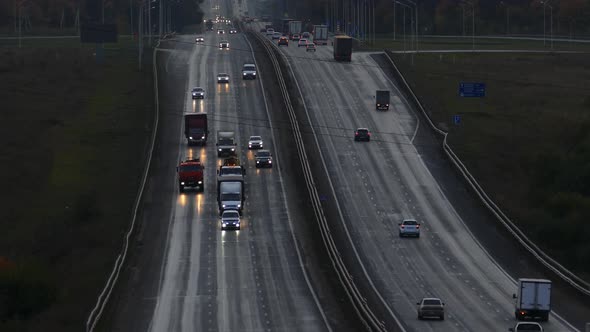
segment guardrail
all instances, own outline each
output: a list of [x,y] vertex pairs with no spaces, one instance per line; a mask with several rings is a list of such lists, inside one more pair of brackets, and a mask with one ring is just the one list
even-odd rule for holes
[[399,82],[403,84],[401,87],[411,99],[415,105],[422,113],[433,130],[443,137],[442,147],[446,154],[453,164],[465,179],[484,204],[492,213],[524,248],[533,255],[536,259],[566,282],[584,294],[590,296],[590,284],[567,269],[543,251],[518,228],[503,212],[488,195],[456,154],[448,144],[447,141],[448,133],[442,130],[435,125],[422,105],[416,95],[391,57],[390,53],[387,50],[385,53],[392,65]]
[[150,144],[143,174],[136,198],[130,227],[125,236],[123,246],[121,252],[117,257],[112,271],[103,289],[100,294],[94,307],[88,317],[86,324],[86,332],[93,332],[100,319],[105,307],[109,300],[111,294],[118,280],[122,268],[125,262],[129,248],[129,241],[131,236],[134,231],[138,212],[149,171],[156,139],[159,120],[159,110],[158,85],[156,59],[156,53],[159,46],[159,41],[153,51],[153,67],[154,81],[155,103],[155,111],[152,135],[150,140]]
[[322,239],[339,280],[343,287],[353,307],[359,318],[367,329],[371,331],[386,331],[385,326],[370,309],[365,299],[355,284],[352,277],[341,258],[340,254],[331,235],[330,229],[322,208],[320,198],[313,178],[311,168],[307,156],[299,126],[286,84],[282,74],[281,67],[274,49],[268,40],[251,31],[247,33],[257,39],[264,47],[271,61],[277,77],[292,129],[293,134],[295,137],[296,147],[299,157],[306,185],[309,192],[314,213],[319,226]]

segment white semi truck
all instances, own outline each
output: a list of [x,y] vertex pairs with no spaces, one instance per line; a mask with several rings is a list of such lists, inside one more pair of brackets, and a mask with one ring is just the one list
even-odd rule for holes
[[512,295],[515,300],[515,317],[517,320],[530,319],[534,319],[542,321],[547,321],[551,310],[551,292],[552,284],[550,280],[544,279],[519,278],[518,281],[518,286],[517,293]]

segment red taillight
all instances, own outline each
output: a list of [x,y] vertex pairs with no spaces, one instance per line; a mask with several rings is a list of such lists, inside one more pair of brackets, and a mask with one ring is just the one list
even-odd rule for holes
[[371,136],[371,133],[368,133],[368,136]]
[[406,226],[402,225],[400,227],[401,229],[405,229],[403,228]]
[[355,136],[358,136],[360,134],[357,132],[356,131]]
[[420,228],[420,225],[416,225],[416,228]]

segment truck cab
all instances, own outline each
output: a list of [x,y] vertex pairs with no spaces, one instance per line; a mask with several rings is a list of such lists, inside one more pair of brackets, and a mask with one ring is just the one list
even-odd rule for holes
[[236,156],[236,147],[235,136],[234,132],[229,132],[219,131],[217,137],[217,147],[218,157],[227,156]]
[[199,191],[204,191],[204,187],[203,174],[204,167],[201,163],[199,159],[188,159],[181,162],[177,168],[179,187],[179,192],[184,192],[186,186],[187,187],[198,188]]
[[377,90],[376,93],[376,109],[379,110],[387,110],[389,109],[390,99],[390,91],[386,90]]

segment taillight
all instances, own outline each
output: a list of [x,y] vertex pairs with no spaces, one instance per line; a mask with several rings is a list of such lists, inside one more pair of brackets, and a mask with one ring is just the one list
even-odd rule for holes
[[420,225],[416,225],[416,228],[420,228]]
[[357,132],[356,131],[355,136],[358,136],[360,134]]
[[368,133],[368,136],[371,136],[371,133]]
[[403,228],[406,226],[402,225],[400,227],[401,229],[405,229]]

